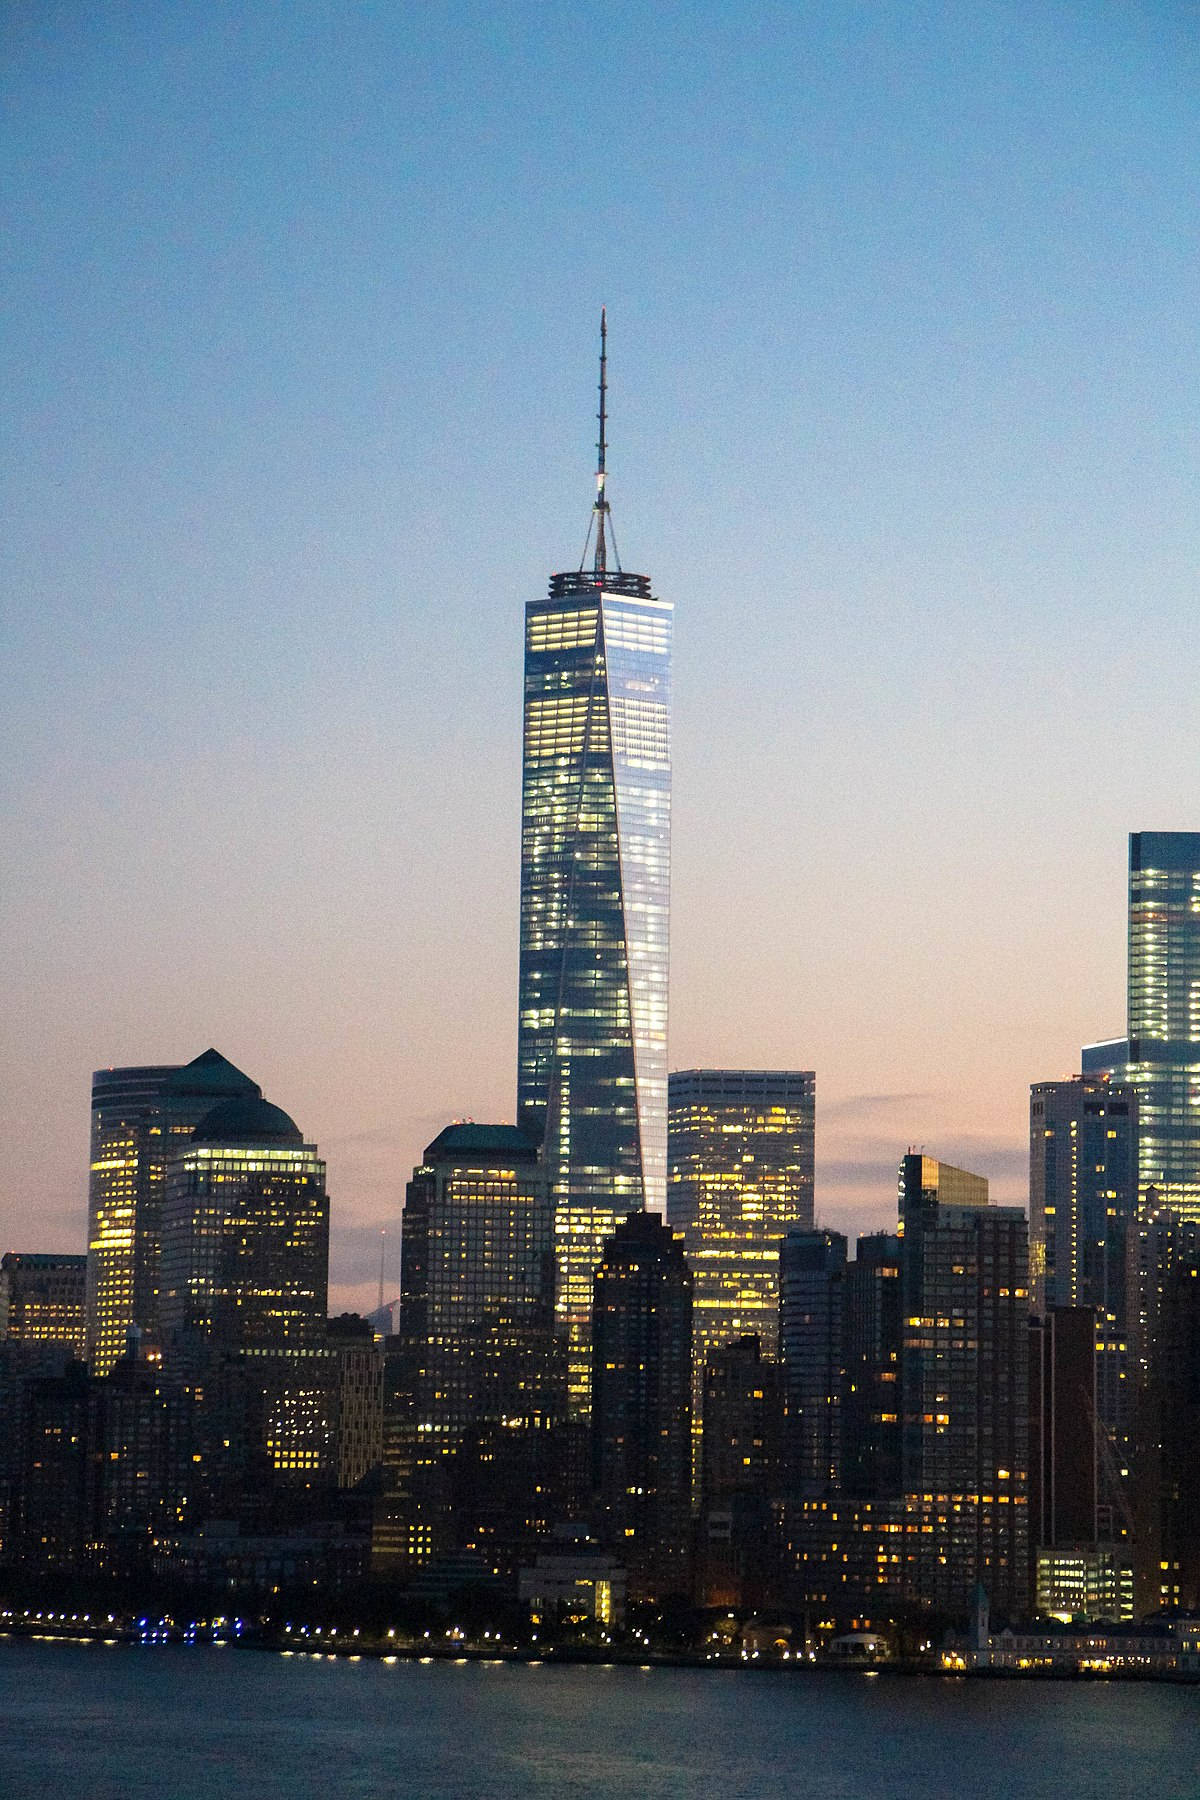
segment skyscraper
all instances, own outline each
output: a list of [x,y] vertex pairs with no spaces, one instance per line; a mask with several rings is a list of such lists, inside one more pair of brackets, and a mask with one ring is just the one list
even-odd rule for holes
[[223,1098],[260,1095],[261,1089],[212,1048],[186,1064],[100,1069],[93,1075],[87,1283],[88,1352],[94,1373],[104,1375],[124,1352],[129,1328],[134,1325],[152,1341],[158,1334],[159,1253],[161,1217],[168,1158],[189,1139],[196,1124]]
[[1126,1239],[1137,1212],[1138,1104],[1134,1088],[1091,1074],[1070,1079],[1033,1084],[1030,1105],[1030,1216],[1032,1291],[1035,1310],[1046,1314],[1057,1308],[1085,1308],[1094,1311],[1096,1339],[1096,1414],[1123,1467],[1127,1457],[1128,1399],[1133,1383],[1127,1379],[1129,1322],[1126,1303]]
[[649,577],[622,571],[616,554],[606,493],[606,337],[602,317],[599,457],[592,568],[552,575],[548,596],[526,607],[522,815],[518,1070],[519,1121],[542,1142],[555,1210],[558,1318],[568,1340],[570,1398],[575,1415],[587,1414],[590,1377],[588,1343],[592,1277],[604,1243],[630,1208],[665,1206],[670,792],[670,666],[672,606],[652,594]]
[[1157,1191],[1157,1205],[1181,1217],[1200,1221],[1200,832],[1134,832],[1129,839],[1128,996],[1127,1038],[1088,1046],[1082,1055],[1085,1075],[1107,1071],[1136,1090],[1139,1106],[1139,1198],[1152,1184]]
[[847,1240],[841,1233],[824,1230],[790,1232],[779,1247],[780,1291],[780,1340],[786,1413],[784,1439],[789,1494],[804,1498],[823,1495],[842,1487],[842,1403],[844,1391],[844,1325]]
[[286,1113],[257,1096],[225,1099],[207,1113],[169,1163],[161,1223],[160,1278],[160,1327],[168,1342],[188,1333],[229,1349],[281,1350],[324,1344],[327,1315],[329,1206],[325,1188],[325,1164]]
[[910,1577],[916,1597],[934,1610],[967,1613],[976,1584],[982,1582],[996,1611],[1014,1618],[1026,1610],[1029,1584],[1028,1453],[1028,1245],[1025,1212],[989,1205],[987,1179],[911,1152],[903,1158],[900,1175],[901,1276],[904,1317],[901,1365],[902,1469]]
[[535,1531],[538,1509],[551,1505],[552,1471],[565,1452],[555,1429],[562,1420],[565,1399],[561,1344],[554,1334],[554,1218],[537,1143],[518,1127],[471,1123],[450,1124],[429,1144],[408,1185],[403,1218],[403,1255],[399,1334],[389,1343],[387,1453],[392,1489],[376,1520],[375,1551],[381,1562],[413,1560],[466,1543],[503,1558]]
[[682,1233],[695,1284],[694,1313],[698,1369],[702,1371],[708,1350],[745,1334],[757,1334],[768,1356],[776,1350],[779,1312],[779,1244],[789,1230],[810,1231],[813,1218],[815,1075],[810,1071],[732,1070],[673,1071],[669,1078],[667,1218]]

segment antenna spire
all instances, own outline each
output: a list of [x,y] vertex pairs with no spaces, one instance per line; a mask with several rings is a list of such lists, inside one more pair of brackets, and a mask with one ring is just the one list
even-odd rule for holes
[[602,307],[600,334],[599,429],[598,445],[597,492],[594,509],[596,530],[595,535],[594,573],[601,576],[606,572],[606,523],[609,510],[605,489],[606,473],[606,419],[607,395],[606,308]]

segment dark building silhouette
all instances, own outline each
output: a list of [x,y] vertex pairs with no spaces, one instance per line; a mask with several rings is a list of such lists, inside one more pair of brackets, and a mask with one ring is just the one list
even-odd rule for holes
[[820,1230],[789,1233],[779,1248],[779,1332],[785,1400],[785,1460],[789,1498],[811,1498],[840,1490],[842,1482],[842,1408],[844,1389],[844,1318],[847,1243],[842,1233]]
[[782,1465],[783,1393],[780,1364],[764,1357],[758,1337],[751,1334],[711,1350],[704,1367],[701,1500],[697,1538],[696,1591],[701,1605],[754,1610],[768,1603],[775,1588],[776,1569],[774,1506],[781,1492]]
[[900,1367],[903,1317],[900,1272],[900,1238],[883,1232],[858,1237],[855,1259],[846,1265],[843,1346],[844,1383],[841,1403],[842,1485],[845,1494],[864,1501],[882,1501],[899,1495],[901,1480]]
[[1138,1376],[1135,1415],[1132,1489],[1135,1551],[1135,1606],[1138,1613],[1200,1611],[1200,1345],[1200,1223],[1156,1208],[1140,1220],[1131,1250],[1131,1273],[1139,1294],[1135,1360]]
[[93,1373],[104,1375],[125,1349],[129,1329],[135,1325],[150,1344],[159,1336],[159,1260],[162,1210],[168,1160],[186,1143],[196,1125],[222,1098],[259,1097],[261,1089],[212,1048],[185,1065],[160,1065],[102,1069],[93,1074],[87,1280],[87,1350]]
[[1096,1375],[1094,1351],[1095,1315],[1091,1308],[1052,1308],[1030,1323],[1031,1431],[1030,1492],[1031,1541],[1038,1549],[1093,1546],[1098,1540],[1098,1467],[1096,1429]]
[[599,1536],[622,1554],[629,1571],[631,1596],[650,1599],[688,1590],[691,1477],[692,1280],[680,1239],[655,1213],[631,1212],[606,1244],[595,1278],[592,1317],[592,1473],[599,1511]]

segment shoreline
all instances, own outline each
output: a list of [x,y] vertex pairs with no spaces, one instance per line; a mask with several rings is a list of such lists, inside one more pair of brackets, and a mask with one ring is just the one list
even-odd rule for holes
[[559,1665],[768,1674],[780,1677],[841,1676],[919,1678],[946,1681],[1137,1683],[1191,1687],[1200,1686],[1200,1674],[1168,1669],[973,1668],[952,1670],[922,1659],[890,1659],[877,1662],[767,1658],[751,1655],[686,1651],[632,1651],[619,1647],[561,1646],[534,1647],[466,1644],[424,1644],[374,1639],[340,1643],[294,1642],[285,1637],[247,1632],[230,1635],[188,1633],[179,1628],[150,1634],[131,1626],[109,1625],[83,1629],[78,1622],[57,1629],[51,1621],[9,1622],[0,1632],[0,1642],[13,1641],[147,1649],[234,1648],[298,1659],[421,1663],[506,1663],[538,1667]]

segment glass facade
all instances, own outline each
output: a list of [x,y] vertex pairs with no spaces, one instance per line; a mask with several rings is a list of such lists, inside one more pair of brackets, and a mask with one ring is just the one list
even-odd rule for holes
[[548,597],[526,609],[518,1084],[519,1120],[543,1143],[555,1214],[558,1321],[568,1342],[571,1410],[581,1417],[588,1407],[591,1282],[605,1242],[631,1208],[664,1208],[666,1195],[666,1080],[670,811],[670,673],[672,606],[652,596],[648,578],[634,574],[581,572],[553,576]]
[[1183,1217],[1200,1220],[1200,833],[1131,833],[1129,872],[1128,1059],[1123,1076],[1137,1091],[1139,1102],[1139,1184],[1143,1193],[1150,1184],[1158,1190],[1158,1203]]

